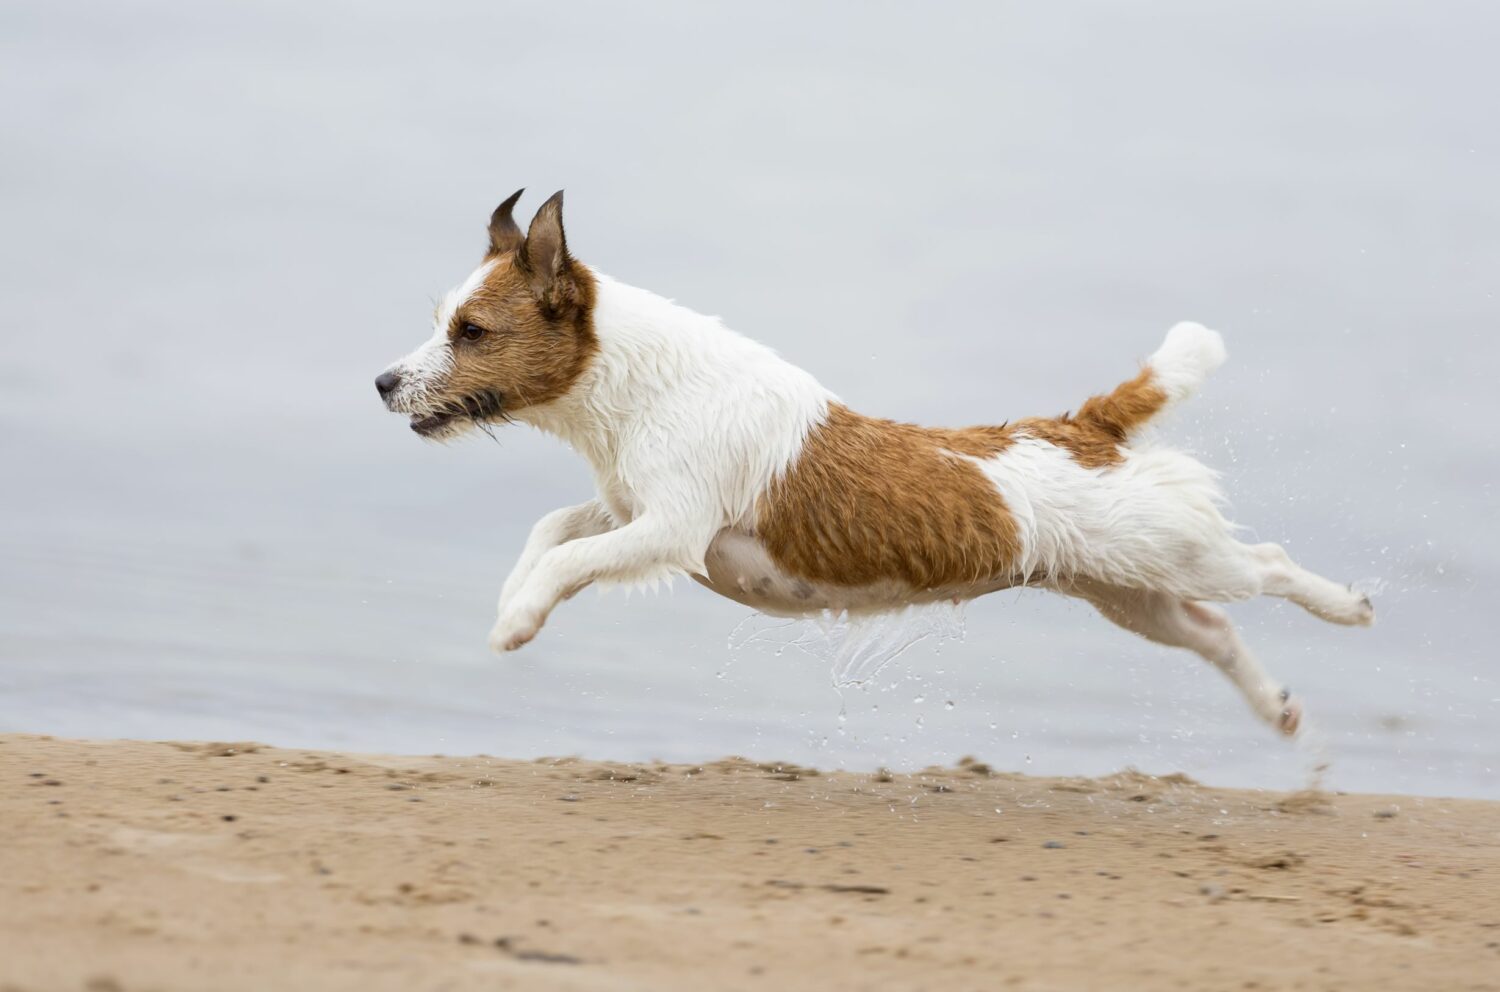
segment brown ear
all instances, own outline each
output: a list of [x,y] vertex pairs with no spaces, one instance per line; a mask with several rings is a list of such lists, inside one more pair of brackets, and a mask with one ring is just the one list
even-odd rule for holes
[[571,260],[568,254],[562,216],[563,191],[559,191],[542,204],[532,221],[525,239],[518,251],[518,262],[528,275],[532,290],[539,300],[549,299],[559,278],[569,267]]
[[524,188],[515,192],[498,206],[492,214],[488,227],[489,239],[489,255],[498,255],[514,250],[523,243],[522,233],[512,217],[512,210],[524,191]]

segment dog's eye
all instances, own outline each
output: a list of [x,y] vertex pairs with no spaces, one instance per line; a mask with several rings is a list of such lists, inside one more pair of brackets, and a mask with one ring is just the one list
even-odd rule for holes
[[485,329],[477,325],[470,323],[466,323],[460,329],[460,336],[467,341],[477,341],[486,334]]

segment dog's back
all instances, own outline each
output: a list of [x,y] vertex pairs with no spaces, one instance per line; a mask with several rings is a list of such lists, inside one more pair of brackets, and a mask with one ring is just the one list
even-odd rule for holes
[[769,487],[758,506],[753,531],[782,571],[810,582],[859,589],[883,583],[904,600],[971,596],[1007,585],[1024,583],[1061,584],[1080,574],[1112,581],[1162,579],[1182,568],[1165,524],[1192,519],[1201,538],[1229,531],[1216,510],[1212,473],[1188,457],[1168,451],[1133,452],[1127,443],[1168,406],[1189,396],[1225,355],[1219,335],[1198,325],[1179,324],[1140,373],[1108,394],[1089,399],[1075,415],[1028,419],[1004,426],[951,429],[926,428],[866,417],[835,403],[809,435],[796,461]]

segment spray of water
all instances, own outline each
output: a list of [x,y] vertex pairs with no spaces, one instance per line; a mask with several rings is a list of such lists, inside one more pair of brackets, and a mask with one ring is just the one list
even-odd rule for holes
[[963,605],[943,602],[872,614],[825,613],[801,619],[784,619],[754,613],[735,627],[728,639],[732,651],[754,644],[772,646],[778,656],[789,646],[828,664],[834,688],[867,686],[890,663],[918,643],[929,641],[939,648],[943,642],[964,640]]

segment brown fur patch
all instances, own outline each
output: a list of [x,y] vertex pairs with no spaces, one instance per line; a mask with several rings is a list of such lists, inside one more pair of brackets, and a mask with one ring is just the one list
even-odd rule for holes
[[1089,468],[1105,468],[1123,461],[1122,447],[1133,433],[1159,412],[1167,402],[1166,394],[1153,383],[1151,369],[1147,367],[1107,395],[1090,397],[1075,415],[1067,414],[1054,418],[1029,418],[1015,422],[1014,427],[1036,438],[1066,449],[1078,463]]
[[[542,298],[533,291],[534,277],[519,260],[516,251],[492,257],[494,265],[481,286],[457,309],[448,329],[454,363],[444,391],[455,402],[496,394],[501,398],[500,410],[509,413],[554,399],[567,392],[584,372],[599,347],[592,320],[596,283],[587,268],[568,258]],[[484,330],[479,340],[466,340],[462,329],[471,324]]]
[[828,419],[809,434],[797,462],[770,489],[757,511],[757,536],[780,567],[795,577],[850,587],[896,578],[920,590],[976,585],[1009,577],[1021,552],[1017,526],[992,483],[977,466],[948,452],[980,459],[993,458],[1022,434],[1062,447],[1084,468],[1106,468],[1120,463],[1130,435],[1164,407],[1167,396],[1153,384],[1149,367],[1107,395],[1091,397],[1075,415],[1025,419],[1008,425],[959,429],[927,428],[862,416],[837,403],[830,406]]
[[990,481],[974,464],[947,452],[985,459],[1005,449],[1012,439],[1008,427],[980,427],[958,430],[932,429],[866,417],[834,403],[825,422],[811,432],[795,465],[774,484],[758,508],[756,534],[773,558],[787,572],[807,580],[854,587],[893,578],[923,590],[982,583],[1008,574],[1020,551],[1016,526]]

